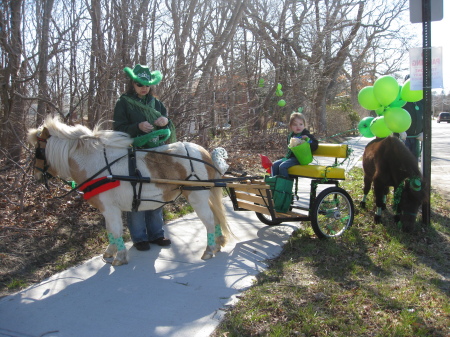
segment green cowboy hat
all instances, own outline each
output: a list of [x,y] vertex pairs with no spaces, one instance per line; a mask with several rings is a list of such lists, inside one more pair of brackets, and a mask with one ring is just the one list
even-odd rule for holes
[[134,81],[146,86],[157,85],[161,81],[163,76],[160,71],[154,71],[150,72],[148,66],[144,66],[137,64],[133,69],[126,67],[122,70]]

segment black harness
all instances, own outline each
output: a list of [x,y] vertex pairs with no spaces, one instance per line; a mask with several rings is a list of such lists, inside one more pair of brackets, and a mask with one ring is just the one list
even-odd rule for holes
[[[183,142],[186,151],[186,155],[167,153],[146,149],[137,149],[134,147],[130,147],[127,154],[117,158],[109,163],[106,153],[106,147],[103,150],[106,166],[62,196],[54,197],[57,198],[63,198],[79,189],[83,189],[83,186],[94,179],[104,171],[108,169],[109,176],[99,182],[87,187],[89,191],[99,187],[108,182],[119,180],[128,181],[132,184],[133,192],[132,211],[137,211],[140,205],[141,201],[149,201],[161,203],[162,205],[173,202],[181,195],[182,190],[202,190],[211,188],[207,186],[179,186],[180,193],[173,201],[167,202],[151,199],[141,199],[142,183],[151,183],[151,177],[143,177],[137,166],[136,155],[137,151],[146,152],[152,152],[165,155],[187,159],[190,161],[191,173],[184,180],[189,181],[193,176],[197,181],[202,181],[197,175],[194,170],[193,161],[197,161],[209,166],[220,172],[215,166],[203,160],[196,158],[190,156],[187,148]],[[44,160],[44,165],[43,169],[37,168],[38,170],[42,171],[46,188],[49,189],[47,180],[54,177],[47,171],[49,167],[45,154],[45,148],[40,146],[40,142],[47,143],[46,139],[38,137],[38,145],[35,152],[36,159]],[[113,175],[111,169],[112,165],[127,156],[128,156],[129,177]],[[220,179],[220,181],[228,181],[231,179]]]

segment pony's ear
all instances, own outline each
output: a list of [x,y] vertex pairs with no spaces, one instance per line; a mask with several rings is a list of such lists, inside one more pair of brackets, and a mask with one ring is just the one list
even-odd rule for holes
[[45,127],[43,127],[42,132],[41,131],[40,137],[44,139],[48,139],[50,136],[49,130]]

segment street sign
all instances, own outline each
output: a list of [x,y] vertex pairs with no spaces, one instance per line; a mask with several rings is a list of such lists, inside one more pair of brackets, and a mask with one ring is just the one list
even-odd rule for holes
[[[410,90],[423,90],[423,48],[412,48],[409,50],[410,62]],[[432,47],[431,52],[431,57],[432,65],[431,63],[432,77],[432,89],[443,88],[443,69],[442,65],[443,61],[442,52],[442,47]]]
[[[411,23],[418,23],[423,22],[422,17],[422,0],[409,0],[410,8],[410,19]],[[443,19],[443,0],[429,0],[431,9],[431,21],[439,21]]]

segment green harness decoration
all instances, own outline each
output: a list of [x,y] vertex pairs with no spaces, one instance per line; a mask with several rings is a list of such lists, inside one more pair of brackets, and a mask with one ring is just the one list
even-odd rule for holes
[[410,188],[414,190],[415,191],[420,191],[421,189],[421,181],[419,177],[414,177],[410,178],[407,178],[401,182],[401,184],[395,189],[394,194],[394,204],[393,209],[396,214],[398,214],[398,208],[401,198],[405,184],[405,182],[409,182]]
[[[170,119],[168,125],[163,129],[157,130],[145,135],[139,136],[134,139],[133,145],[139,147],[150,148],[162,145],[167,139],[169,143],[177,142],[176,137],[175,127]],[[158,128],[157,126],[152,123],[156,120],[163,115],[155,109],[155,99],[151,100],[149,105],[146,105],[130,97],[123,95],[122,97],[131,105],[143,114],[148,122]]]

